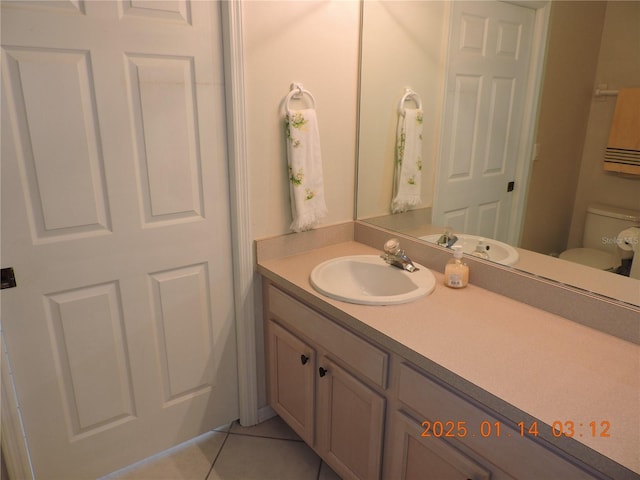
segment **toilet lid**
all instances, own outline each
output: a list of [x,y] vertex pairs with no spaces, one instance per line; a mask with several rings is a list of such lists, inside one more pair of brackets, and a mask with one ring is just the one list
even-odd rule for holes
[[602,270],[612,270],[618,266],[615,257],[612,253],[600,250],[588,248],[573,248],[560,253],[559,258],[581,264]]

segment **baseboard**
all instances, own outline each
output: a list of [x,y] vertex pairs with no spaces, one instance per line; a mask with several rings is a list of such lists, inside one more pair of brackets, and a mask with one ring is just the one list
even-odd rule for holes
[[267,405],[258,409],[258,423],[261,423],[274,417],[278,415],[277,414],[271,407]]

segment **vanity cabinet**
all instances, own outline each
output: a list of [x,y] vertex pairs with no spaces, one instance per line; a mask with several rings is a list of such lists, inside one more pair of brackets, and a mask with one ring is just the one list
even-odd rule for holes
[[[268,395],[270,405],[343,479],[426,480],[527,480],[553,479],[590,480],[607,478],[569,458],[554,446],[530,433],[528,424],[523,429],[424,371],[398,354],[379,347],[314,310],[266,281],[264,287]],[[539,428],[550,428],[539,422]]]
[[383,392],[386,386],[389,355],[272,286],[265,286],[268,389],[269,402],[272,407],[294,431],[324,459],[343,479],[376,480],[381,478],[381,468],[386,399]]

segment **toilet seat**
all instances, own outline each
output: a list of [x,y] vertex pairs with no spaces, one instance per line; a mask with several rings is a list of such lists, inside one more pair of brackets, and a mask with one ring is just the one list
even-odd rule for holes
[[620,265],[613,253],[601,250],[590,248],[573,248],[560,253],[559,258],[565,260],[581,264],[602,270],[614,270]]

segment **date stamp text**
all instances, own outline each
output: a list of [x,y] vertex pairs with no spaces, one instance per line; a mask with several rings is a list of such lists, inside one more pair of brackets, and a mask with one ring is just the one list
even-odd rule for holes
[[[450,438],[461,438],[472,437],[489,438],[526,436],[535,437],[539,436],[542,428],[550,428],[545,424],[540,424],[536,421],[526,423],[522,421],[517,423],[516,428],[505,426],[502,422],[493,420],[485,420],[473,425],[461,420],[433,421],[425,420],[420,424],[423,429],[421,437]],[[566,437],[571,438],[575,437],[610,438],[611,423],[607,420],[594,420],[586,422],[579,422],[572,420],[556,420],[551,423],[551,433],[555,438]]]

